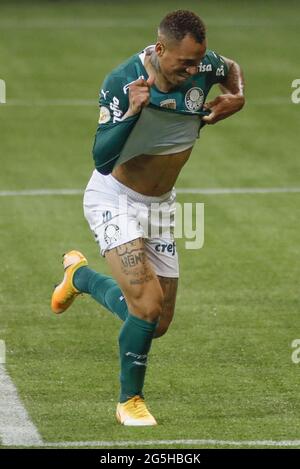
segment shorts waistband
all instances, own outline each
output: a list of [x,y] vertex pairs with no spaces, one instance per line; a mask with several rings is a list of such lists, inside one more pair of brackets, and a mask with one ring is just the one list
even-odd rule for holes
[[125,194],[136,201],[141,202],[147,204],[166,201],[171,198],[172,195],[175,196],[175,188],[165,193],[160,196],[148,196],[135,191],[120,182],[114,177],[110,174],[106,176],[100,175],[105,178],[105,183],[115,191],[120,194]]

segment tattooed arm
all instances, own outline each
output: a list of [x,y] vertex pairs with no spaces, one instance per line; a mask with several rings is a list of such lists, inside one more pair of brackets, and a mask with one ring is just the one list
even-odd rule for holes
[[221,83],[219,85],[223,94],[219,95],[213,100],[205,104],[204,108],[208,108],[212,111],[209,116],[202,117],[207,124],[213,124],[221,120],[226,118],[242,109],[245,103],[244,92],[244,80],[243,73],[240,67],[237,63],[230,59],[223,57],[223,58],[227,65],[228,69],[228,73],[225,80]]

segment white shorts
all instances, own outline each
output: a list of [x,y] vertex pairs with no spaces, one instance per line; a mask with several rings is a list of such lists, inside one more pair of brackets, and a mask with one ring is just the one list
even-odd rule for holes
[[84,193],[84,214],[99,246],[102,256],[109,250],[140,237],[144,239],[146,254],[155,272],[158,276],[177,278],[179,274],[178,257],[174,238],[175,216],[175,206],[176,194],[174,189],[169,192],[158,197],[146,196],[134,191],[121,183],[111,175],[104,176],[95,169]]

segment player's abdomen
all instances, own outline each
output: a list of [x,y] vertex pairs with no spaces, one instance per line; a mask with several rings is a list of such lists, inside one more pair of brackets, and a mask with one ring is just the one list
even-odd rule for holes
[[113,171],[112,175],[123,184],[139,193],[151,196],[159,196],[171,190],[174,185],[181,170],[191,154],[192,148],[193,147],[178,153],[167,155],[140,155],[119,166]]

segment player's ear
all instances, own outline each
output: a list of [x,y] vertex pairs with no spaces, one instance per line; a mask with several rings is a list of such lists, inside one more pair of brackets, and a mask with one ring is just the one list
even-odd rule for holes
[[156,54],[160,57],[164,54],[165,48],[164,44],[160,41],[158,41],[155,46],[155,50]]

